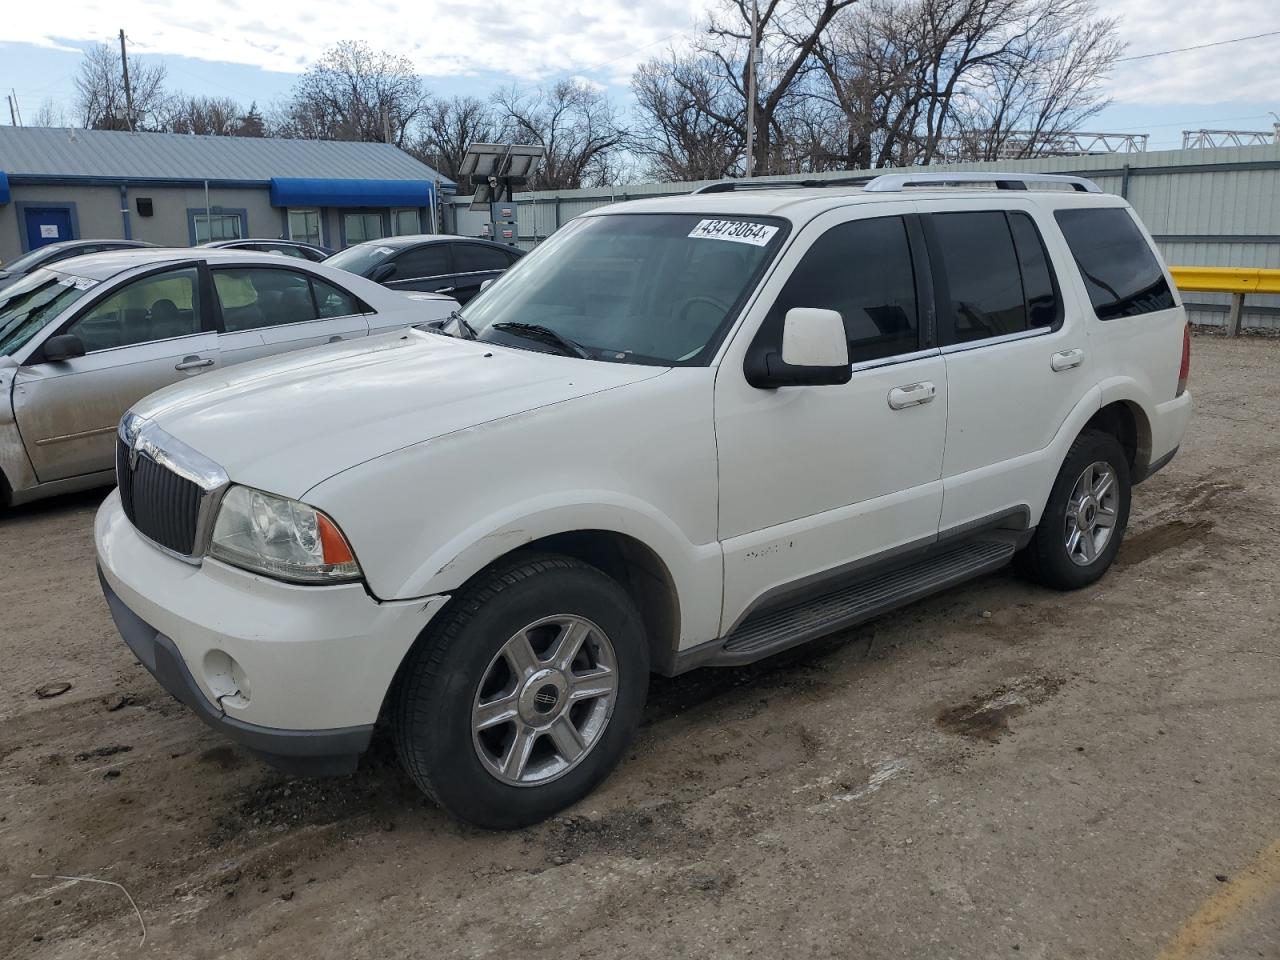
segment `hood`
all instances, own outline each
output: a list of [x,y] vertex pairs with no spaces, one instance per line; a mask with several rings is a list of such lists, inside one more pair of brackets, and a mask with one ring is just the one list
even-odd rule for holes
[[234,481],[295,498],[337,472],[413,444],[538,408],[662,375],[666,368],[588,361],[411,330],[347,343],[315,348],[200,375],[149,396],[132,410],[222,466]]

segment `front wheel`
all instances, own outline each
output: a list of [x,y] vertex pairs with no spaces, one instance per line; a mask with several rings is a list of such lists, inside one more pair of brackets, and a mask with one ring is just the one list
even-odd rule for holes
[[568,557],[545,555],[517,559],[484,573],[453,599],[405,664],[396,697],[394,723],[397,750],[407,771],[421,788],[457,817],[487,828],[512,828],[537,822],[588,794],[618,762],[638,727],[648,684],[648,652],[639,615],[626,592],[602,571]]
[[1032,540],[1016,558],[1019,569],[1037,582],[1059,590],[1075,590],[1097,581],[1111,565],[1122,543],[1131,504],[1131,483],[1127,457],[1114,435],[1087,429],[1072,443]]

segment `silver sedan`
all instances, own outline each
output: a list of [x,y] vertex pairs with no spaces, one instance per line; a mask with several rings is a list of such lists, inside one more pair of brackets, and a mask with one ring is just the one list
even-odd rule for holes
[[410,298],[344,271],[275,255],[243,251],[150,249],[79,256],[38,270],[0,292],[0,503],[16,504],[54,494],[113,483],[115,429],[122,414],[142,397],[171,383],[232,364],[303,348],[389,331],[444,318],[459,305],[450,297]]

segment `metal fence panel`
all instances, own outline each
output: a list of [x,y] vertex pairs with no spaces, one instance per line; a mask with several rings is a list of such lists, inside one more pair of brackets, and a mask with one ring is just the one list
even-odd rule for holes
[[[964,164],[963,170],[1068,173],[1091,177],[1104,191],[1127,197],[1157,241],[1168,263],[1189,266],[1239,266],[1280,267],[1280,145],[1163,151],[1139,154],[1112,154]],[[686,193],[712,180],[686,183],[640,183],[607,188],[533,192],[516,195],[519,245],[529,250],[577,216],[610,203]],[[1194,323],[1222,324],[1230,295],[1190,292],[1185,298]],[[1249,296],[1242,321],[1246,327],[1280,329],[1280,296]],[[468,198],[454,198],[449,229],[463,235],[480,236],[488,214],[467,211]],[[859,170],[759,178],[765,180],[808,178],[870,178],[891,170]]]

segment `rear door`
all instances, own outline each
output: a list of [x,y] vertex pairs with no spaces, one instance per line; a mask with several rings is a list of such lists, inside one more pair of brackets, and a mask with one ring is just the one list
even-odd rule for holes
[[195,263],[177,267],[170,266],[128,280],[95,297],[59,332],[79,335],[86,349],[85,356],[57,362],[44,361],[39,350],[15,375],[14,408],[19,430],[39,480],[45,482],[112,469],[116,426],[127,409],[143,397],[168,384],[206,372],[219,366],[217,336],[204,321],[199,274]]
[[245,265],[211,267],[210,272],[220,321],[218,338],[223,365],[228,365],[311,346],[368,336],[369,328],[359,299],[329,281],[286,266]]
[[934,271],[942,352],[946,362],[949,402],[943,474],[944,496],[940,527],[943,533],[969,523],[1015,514],[1031,522],[1030,504],[1042,498],[1058,467],[1047,463],[1043,453],[1094,382],[1086,321],[1075,298],[1065,298],[1045,238],[1061,246],[1051,222],[1036,204],[1007,209],[943,207],[943,202],[920,202]]
[[442,292],[453,296],[454,283],[454,266],[450,252],[450,244],[443,242],[431,242],[409,248],[388,261],[395,267],[395,273],[384,282],[387,287],[400,291]]

